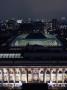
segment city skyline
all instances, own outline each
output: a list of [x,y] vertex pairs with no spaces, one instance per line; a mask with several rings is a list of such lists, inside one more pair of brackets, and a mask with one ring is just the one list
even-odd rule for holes
[[22,18],[23,17],[24,18],[28,18],[29,17],[34,19],[35,18],[45,18],[43,17],[50,18],[55,18],[58,17],[56,18],[65,17],[63,16],[67,17],[67,15],[66,11],[67,5],[66,6],[67,1],[65,0],[49,0],[51,1],[47,0],[7,0],[3,1],[5,0],[0,0],[0,10],[1,14],[0,12],[0,18],[19,18],[17,17]]

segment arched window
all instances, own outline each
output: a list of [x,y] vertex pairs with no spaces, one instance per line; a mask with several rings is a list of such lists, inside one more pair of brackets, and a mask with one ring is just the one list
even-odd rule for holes
[[52,71],[53,74],[56,74],[56,71]]
[[62,74],[62,71],[59,71],[59,74]]
[[41,74],[45,73],[43,72],[45,71],[40,71]]
[[67,71],[65,71],[65,74],[67,74]]
[[50,74],[50,71],[48,70],[47,69],[46,74]]
[[28,74],[31,74],[31,71],[28,71]]

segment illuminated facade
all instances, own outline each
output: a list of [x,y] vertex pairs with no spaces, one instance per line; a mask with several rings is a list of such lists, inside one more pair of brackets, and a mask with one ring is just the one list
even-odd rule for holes
[[[64,85],[64,87],[67,83],[67,60],[66,62],[67,58],[67,52],[63,52],[61,47],[62,45],[60,41],[54,36],[50,35],[45,35],[45,36],[40,33],[39,34],[35,33],[31,35],[34,37],[33,40],[30,34],[25,35],[21,35],[19,36],[14,40],[10,43],[10,48],[9,48],[6,50],[2,50],[2,52],[0,51],[1,52],[0,55],[0,59],[3,59],[0,62],[0,84],[9,86],[13,86],[14,88],[14,86],[18,87],[22,85],[24,83],[36,83],[34,82],[41,83],[47,83],[52,86],[53,85]],[[40,37],[42,39],[37,39]],[[31,47],[28,46],[30,45]],[[44,47],[39,47],[42,46]],[[35,46],[37,47],[34,47]]]
[[14,66],[16,67],[0,67],[0,84],[4,85],[4,86],[8,85],[6,86],[12,86],[10,85],[15,86],[20,86],[24,83],[36,83],[34,82],[41,83],[48,83],[50,86],[51,82],[53,86],[53,84],[56,85],[60,85],[58,84],[63,85],[61,84],[65,85],[67,82],[67,67],[59,67],[61,66],[57,67],[47,67],[49,66],[44,67],[32,66],[34,67],[30,66],[32,67],[28,66],[29,67],[26,66],[22,67],[18,67]]

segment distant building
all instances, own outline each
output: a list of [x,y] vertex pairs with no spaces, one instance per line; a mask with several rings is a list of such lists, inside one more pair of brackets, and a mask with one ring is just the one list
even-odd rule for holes
[[8,30],[12,30],[10,31],[14,30],[13,31],[17,29],[16,26],[16,21],[12,19],[10,20],[8,20],[6,24],[6,29]]
[[67,21],[66,20],[62,20],[60,21],[59,22],[59,29],[57,33],[58,33],[58,37],[62,40],[60,41],[63,41],[64,45],[67,46]]
[[22,20],[17,20],[17,23],[20,24],[22,23]]

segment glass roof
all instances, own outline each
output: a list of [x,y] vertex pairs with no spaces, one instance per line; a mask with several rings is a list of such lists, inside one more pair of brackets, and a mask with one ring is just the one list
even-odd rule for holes
[[30,34],[25,38],[28,39],[45,39],[46,37],[41,33],[34,33],[36,34],[32,33]]
[[29,34],[23,34],[16,37],[15,40],[12,41],[11,46],[22,46],[31,45],[35,45],[48,46],[62,46],[61,42],[55,37],[57,36],[49,35],[51,34],[45,35],[41,33],[31,33]]

